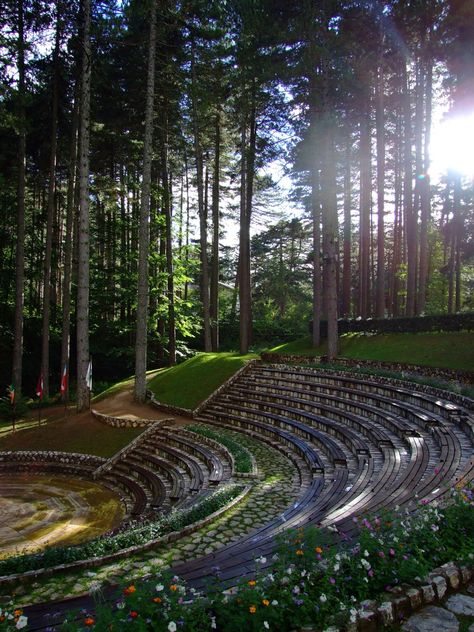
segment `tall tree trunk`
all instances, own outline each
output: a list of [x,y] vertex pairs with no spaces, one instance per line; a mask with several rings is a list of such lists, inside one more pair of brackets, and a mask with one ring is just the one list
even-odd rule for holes
[[368,93],[364,100],[364,109],[360,123],[360,238],[359,261],[359,315],[365,320],[369,315],[370,255],[370,222],[371,200],[371,153],[370,130],[369,98]]
[[21,397],[22,384],[23,321],[25,252],[24,248],[25,238],[25,188],[26,166],[26,133],[25,110],[25,50],[24,11],[23,0],[18,0],[18,15],[17,62],[19,79],[18,80],[18,117],[19,123],[18,146],[18,177],[17,200],[16,257],[14,335],[12,361],[12,381],[16,390],[17,397]]
[[167,280],[168,316],[168,363],[170,367],[176,364],[176,334],[175,311],[174,282],[173,257],[172,230],[172,213],[170,183],[170,178],[168,170],[168,152],[167,147],[168,139],[167,137],[168,133],[167,129],[168,121],[166,116],[164,135],[164,141],[162,151],[162,156],[163,172],[162,176],[163,196],[163,208],[165,216],[166,228],[166,258]]
[[250,262],[250,230],[252,207],[257,132],[256,119],[255,84],[252,89],[250,112],[248,123],[249,129],[249,136],[248,147],[245,142],[247,133],[242,134],[242,150],[245,155],[244,165],[245,177],[241,185],[240,245],[239,254],[240,267],[239,290],[240,314],[240,354],[248,353],[252,337],[251,277]]
[[338,356],[338,332],[337,283],[337,237],[338,233],[337,216],[336,170],[334,144],[334,123],[326,112],[324,121],[323,160],[321,178],[321,191],[323,226],[324,237],[323,242],[323,264],[325,269],[326,291],[327,324],[328,328],[327,339],[327,356],[329,361],[333,361]]
[[89,220],[89,151],[90,129],[90,95],[91,61],[90,29],[91,23],[91,11],[90,0],[83,0],[82,4],[83,18],[83,52],[81,82],[80,135],[80,165],[79,180],[80,194],[78,229],[78,267],[77,290],[77,409],[80,413],[89,406],[89,396],[86,379],[87,368],[89,360]]
[[219,349],[219,250],[220,214],[219,204],[220,192],[220,147],[221,125],[221,113],[219,107],[216,113],[215,126],[215,149],[212,196],[212,207],[213,229],[211,280],[210,310],[211,326],[211,339],[212,351],[217,352]]
[[[64,239],[64,265],[63,286],[62,319],[61,360],[61,371],[64,366],[69,364],[70,338],[71,285],[72,252],[73,248],[72,230],[75,211],[74,198],[76,181],[77,153],[77,140],[79,109],[79,81],[76,81],[76,85],[72,118],[69,154],[68,181],[66,208],[66,223]],[[69,395],[69,383],[61,396],[63,402],[68,401]]]
[[454,183],[454,203],[453,201],[454,210],[453,227],[455,235],[455,250],[454,257],[455,279],[455,305],[454,303],[455,312],[459,312],[461,308],[461,246],[463,226],[463,221],[461,205],[461,196],[462,194],[461,179],[459,174],[457,174]]
[[411,103],[408,79],[407,73],[406,62],[403,62],[402,66],[404,110],[404,205],[405,227],[405,237],[407,256],[407,279],[406,316],[413,316],[415,311],[416,271],[417,229],[416,213],[413,202],[412,171],[412,137],[411,114]]
[[348,130],[344,170],[344,215],[343,254],[342,307],[342,316],[346,317],[350,317],[351,311],[351,280],[352,282],[351,265],[352,235],[351,214],[352,199],[351,188],[351,148],[352,143],[349,130]]
[[377,318],[383,318],[385,314],[385,236],[384,216],[385,214],[384,208],[385,192],[385,131],[384,102],[384,70],[380,64],[378,75],[377,86],[376,111],[376,133],[377,155],[377,256],[376,305],[375,314]]
[[200,229],[201,284],[201,294],[203,310],[204,348],[206,352],[210,352],[212,347],[211,342],[210,317],[209,280],[209,270],[207,248],[207,218],[206,207],[204,201],[204,184],[203,177],[204,169],[203,152],[201,144],[196,93],[197,87],[197,80],[195,66],[195,43],[193,38],[191,46],[192,47],[191,58],[192,100],[192,111],[196,168],[198,201],[198,209]]
[[311,174],[311,200],[312,222],[313,260],[312,272],[313,274],[312,313],[312,344],[313,348],[319,347],[321,340],[320,334],[322,303],[321,255],[321,214],[320,185],[319,164],[313,164]]
[[53,220],[55,201],[55,185],[57,138],[58,100],[58,85],[60,32],[59,1],[56,0],[56,23],[55,44],[53,56],[52,107],[49,171],[47,206],[46,240],[44,266],[44,281],[42,331],[42,369],[44,384],[44,397],[49,397],[49,341],[51,306],[51,274],[53,231]]
[[150,233],[150,201],[153,125],[156,40],[156,25],[157,3],[152,0],[150,10],[150,22],[145,120],[143,159],[143,173],[141,191],[139,239],[138,289],[136,338],[135,351],[135,375],[134,396],[136,401],[142,403],[146,398],[147,341],[147,331],[149,292],[148,265]]
[[429,170],[430,164],[429,147],[430,143],[432,112],[432,73],[433,71],[431,59],[427,63],[426,73],[425,96],[424,153],[424,166],[423,177],[420,183],[420,204],[421,208],[420,219],[420,251],[418,301],[418,313],[424,313],[427,295],[428,269],[428,228],[430,220],[431,210],[431,192]]

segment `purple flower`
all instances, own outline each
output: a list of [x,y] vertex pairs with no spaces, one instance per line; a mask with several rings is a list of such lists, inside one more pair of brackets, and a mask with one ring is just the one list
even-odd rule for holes
[[333,585],[337,582],[336,581],[335,578],[331,577],[329,579],[329,583]]

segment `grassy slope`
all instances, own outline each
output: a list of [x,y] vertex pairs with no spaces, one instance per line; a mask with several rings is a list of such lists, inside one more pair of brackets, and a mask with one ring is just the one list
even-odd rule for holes
[[[442,333],[394,334],[376,335],[350,334],[343,335],[340,339],[340,357],[406,363],[464,370],[474,370],[474,332],[444,332]],[[308,355],[320,355],[326,353],[325,344],[316,349],[311,349],[311,343],[309,337],[272,348],[269,352]]]
[[167,403],[189,409],[193,409],[219,386],[236,372],[249,360],[257,356],[250,354],[245,356],[241,356],[235,353],[201,353],[181,364],[162,371],[148,382],[148,387],[160,402]]
[[109,457],[122,448],[142,432],[143,428],[135,429],[118,429],[99,422],[86,413],[81,415],[76,415],[63,419],[53,421],[45,425],[10,434],[0,439],[0,450],[53,450],[91,454],[98,456]]

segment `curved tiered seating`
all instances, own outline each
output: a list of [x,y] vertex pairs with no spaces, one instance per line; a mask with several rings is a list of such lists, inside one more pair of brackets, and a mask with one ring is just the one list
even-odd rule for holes
[[[305,485],[297,502],[283,515],[212,556],[212,565],[219,565],[221,578],[230,581],[252,571],[252,560],[273,550],[274,536],[284,529],[311,523],[324,526],[336,525],[339,531],[350,532],[355,528],[353,516],[409,503],[415,498],[431,500],[440,496],[463,476],[472,477],[472,415],[461,406],[446,400],[436,394],[362,377],[332,373],[328,371],[268,365],[255,365],[212,399],[200,413],[200,420],[247,433],[260,440],[281,443],[284,452],[299,465],[301,480],[308,480],[308,472],[314,476],[315,485]],[[208,571],[211,558],[206,557],[175,568],[176,572],[199,584]]]

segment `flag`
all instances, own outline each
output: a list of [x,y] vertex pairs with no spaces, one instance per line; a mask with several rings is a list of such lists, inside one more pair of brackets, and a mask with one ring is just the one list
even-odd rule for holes
[[13,406],[15,401],[15,388],[13,382],[8,388],[7,390],[11,405]]
[[65,363],[64,366],[62,375],[61,379],[60,390],[61,395],[63,395],[66,393],[67,389],[68,380],[67,363]]
[[44,391],[44,386],[43,373],[42,370],[39,376],[36,388],[36,395],[40,398],[38,399],[42,400]]
[[92,392],[92,360],[90,359],[87,370],[86,375],[86,384],[90,392]]

